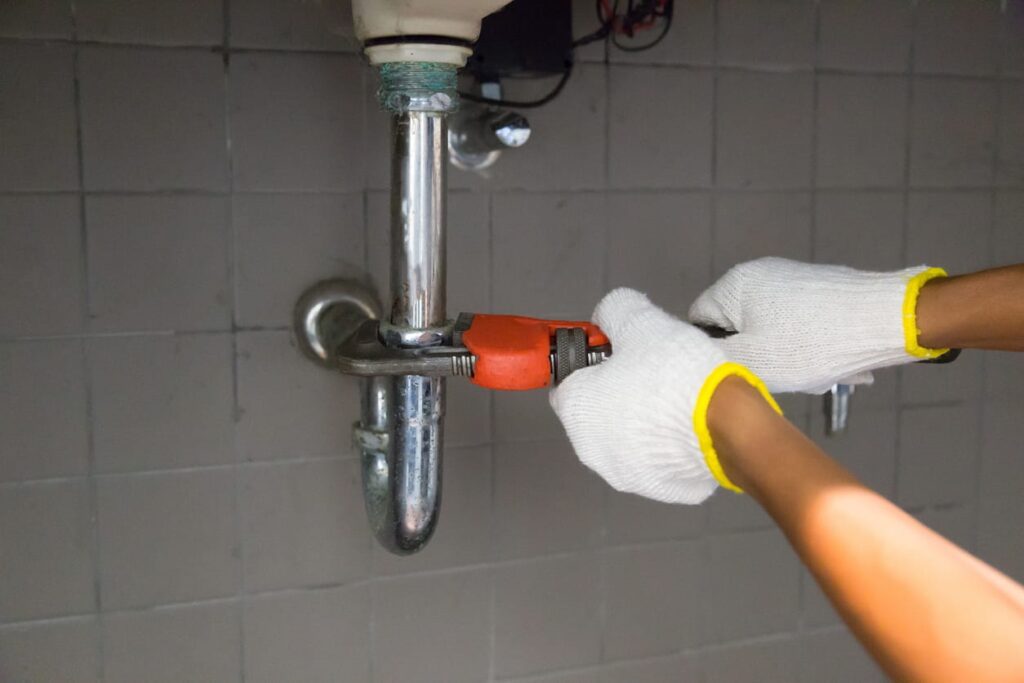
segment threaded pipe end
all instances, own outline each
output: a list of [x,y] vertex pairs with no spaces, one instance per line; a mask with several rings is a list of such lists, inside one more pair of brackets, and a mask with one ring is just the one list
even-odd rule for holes
[[432,62],[389,62],[379,65],[379,87],[377,93],[379,102],[384,109],[396,114],[411,111],[450,113],[458,108],[457,80],[457,67],[451,64]]

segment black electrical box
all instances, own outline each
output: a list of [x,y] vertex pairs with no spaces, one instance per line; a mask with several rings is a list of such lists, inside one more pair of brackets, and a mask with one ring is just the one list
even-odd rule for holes
[[510,4],[483,19],[480,36],[465,69],[475,76],[478,81],[491,81],[508,77],[541,77],[562,74],[571,62],[573,49],[571,0],[513,0]]

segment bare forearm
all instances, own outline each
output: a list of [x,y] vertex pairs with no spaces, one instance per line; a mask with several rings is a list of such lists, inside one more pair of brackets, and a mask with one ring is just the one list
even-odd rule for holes
[[781,417],[774,413],[741,381],[728,381],[719,388],[709,410],[709,425],[725,474],[757,500],[773,517],[855,633],[890,674],[901,679],[996,680],[1024,676],[1024,654],[1017,645],[1024,636],[1024,589],[937,535],[892,504],[866,488]]
[[967,275],[931,280],[922,288],[917,307],[917,318],[920,344],[928,348],[970,348],[1024,351],[1024,264],[983,271]]

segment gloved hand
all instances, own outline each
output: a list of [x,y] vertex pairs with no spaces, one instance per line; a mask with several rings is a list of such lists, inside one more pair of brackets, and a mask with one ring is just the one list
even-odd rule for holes
[[919,290],[930,278],[946,276],[942,269],[920,266],[887,273],[861,271],[841,266],[808,264],[770,256],[734,266],[694,302],[688,316],[693,323],[717,326],[738,333],[718,341],[729,358],[748,367],[762,378],[771,391],[823,393],[838,382],[852,384],[872,382],[871,370],[940,356],[949,349],[924,349],[918,343],[916,306]]
[[563,424],[580,460],[615,488],[669,503],[701,503],[720,485],[739,491],[726,477],[718,461],[707,424],[707,410],[716,387],[729,375],[739,375],[758,388],[777,411],[778,407],[760,381],[742,366],[729,362],[721,348],[699,330],[657,308],[643,294],[629,289],[616,289],[598,304],[593,318],[613,343],[613,355],[600,365],[578,370],[565,379],[550,395],[551,405]]

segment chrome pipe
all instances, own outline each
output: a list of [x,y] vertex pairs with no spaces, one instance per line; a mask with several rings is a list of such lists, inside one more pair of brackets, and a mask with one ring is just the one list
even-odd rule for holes
[[[445,236],[446,206],[447,126],[444,112],[410,111],[393,117],[392,193],[391,200],[391,268],[390,275],[392,302],[390,322],[396,328],[408,330],[412,334],[444,325],[446,313],[446,241]],[[408,341],[416,346],[416,339]]]
[[[381,103],[392,112],[391,225],[391,313],[381,326],[381,340],[389,346],[420,347],[447,343],[446,310],[446,201],[448,152],[446,114],[454,108],[454,68],[428,64],[401,64],[382,67]],[[422,376],[372,377],[364,387],[363,420],[355,436],[362,454],[366,506],[372,528],[380,544],[396,554],[409,554],[423,548],[435,530],[440,506],[445,395],[443,378]]]
[[[446,313],[445,214],[447,135],[444,113],[413,111],[394,115],[392,124],[391,281],[392,303],[388,327],[383,336],[387,343],[406,347],[438,344],[444,341],[437,331],[444,326]],[[390,438],[387,469],[388,481],[378,479],[374,488],[389,491],[385,497],[375,494],[379,508],[371,513],[371,523],[380,542],[394,553],[405,554],[417,551],[429,540],[436,526],[440,506],[445,382],[439,377],[401,376],[390,379],[388,433]],[[380,456],[374,455],[363,459],[375,462]],[[382,471],[379,463],[373,471]]]

